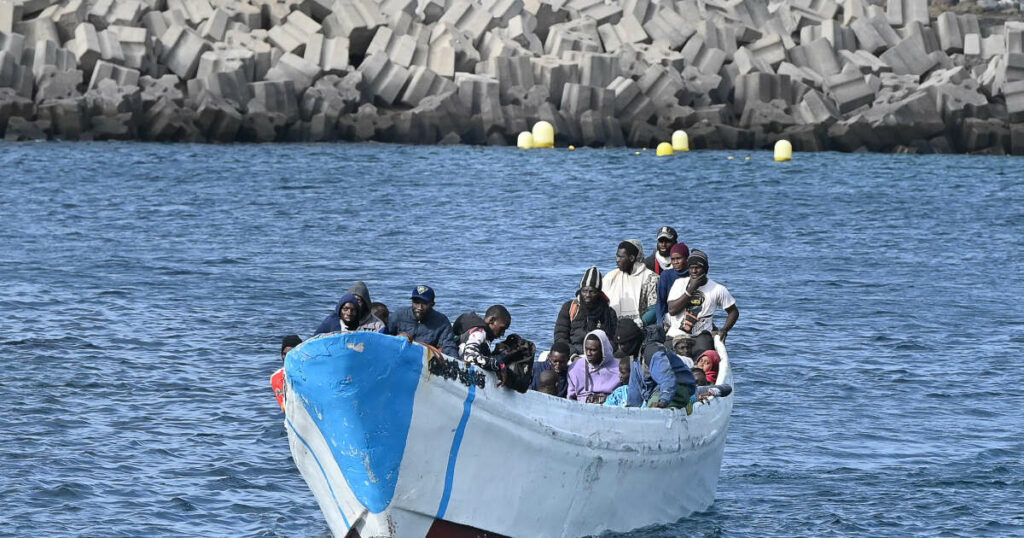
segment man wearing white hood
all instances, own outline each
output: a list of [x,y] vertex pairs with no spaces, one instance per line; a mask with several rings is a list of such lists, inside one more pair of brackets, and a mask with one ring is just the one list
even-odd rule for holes
[[658,276],[643,264],[643,250],[639,241],[634,239],[621,242],[618,246],[616,257],[617,268],[604,277],[603,290],[619,319],[629,318],[641,327],[654,322],[656,318],[657,290]]

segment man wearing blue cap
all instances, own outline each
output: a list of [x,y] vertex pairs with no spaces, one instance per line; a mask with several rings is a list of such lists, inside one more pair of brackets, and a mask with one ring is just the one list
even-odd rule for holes
[[407,335],[417,342],[433,346],[440,349],[444,354],[453,357],[458,357],[458,345],[449,319],[443,314],[434,309],[435,292],[428,286],[420,285],[413,289],[411,296],[412,303],[410,307],[400,308],[391,314],[387,328],[388,335]]

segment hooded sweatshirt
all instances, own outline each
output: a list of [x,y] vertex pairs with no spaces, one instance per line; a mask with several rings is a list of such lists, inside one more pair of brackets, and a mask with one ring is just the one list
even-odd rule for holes
[[695,362],[699,362],[702,357],[708,357],[712,367],[707,371],[705,373],[708,383],[712,385],[716,383],[718,372],[719,374],[720,355],[715,350],[707,350],[701,354]]
[[609,304],[615,311],[620,319],[627,318],[636,322],[638,326],[642,326],[641,317],[649,308],[657,304],[657,293],[658,275],[648,269],[642,261],[643,257],[643,249],[638,240],[628,240],[638,247],[639,253],[631,271],[627,274],[617,268],[606,275],[603,282],[603,290],[609,299]]
[[568,399],[585,402],[589,394],[611,394],[619,385],[619,378],[618,361],[614,358],[612,344],[603,330],[593,330],[587,336],[594,335],[600,340],[602,348],[602,363],[596,367],[592,366],[584,357],[577,359],[570,367],[568,373],[568,388],[567,395]]
[[696,392],[696,383],[690,368],[676,355],[662,345],[656,344],[650,344],[644,351],[645,355],[650,354],[650,363],[646,373],[641,360],[634,361],[631,365],[631,369],[627,401],[627,407],[639,407],[651,397],[655,391],[661,391],[660,402],[671,402],[677,392],[677,385],[687,386],[691,395]]
[[[333,312],[324,319],[314,333],[314,335],[331,332],[340,332],[344,333],[360,331],[386,332],[386,327],[384,323],[370,312],[369,308],[372,303],[367,287],[363,282],[359,281],[349,288],[348,292],[340,299]],[[350,296],[358,297],[361,302],[359,306],[359,321],[355,329],[349,329],[341,323],[340,314],[341,307],[347,302],[352,302]]]

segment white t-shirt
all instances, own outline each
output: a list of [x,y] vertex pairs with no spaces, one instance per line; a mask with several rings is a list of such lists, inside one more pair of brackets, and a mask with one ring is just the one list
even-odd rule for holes
[[[666,333],[669,338],[688,334],[695,336],[712,330],[712,316],[719,308],[725,309],[735,305],[735,300],[726,287],[712,280],[708,279],[706,283],[698,289],[691,298],[689,304],[677,315],[666,315],[665,318],[669,324],[669,328]],[[690,278],[684,277],[676,280],[673,284],[668,295],[668,302],[677,299],[684,294]],[[687,333],[682,330],[682,322],[687,311],[693,312],[700,318],[694,325],[691,331]]]

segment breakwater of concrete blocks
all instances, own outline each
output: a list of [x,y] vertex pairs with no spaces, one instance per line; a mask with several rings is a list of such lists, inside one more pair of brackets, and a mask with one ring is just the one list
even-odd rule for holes
[[7,140],[51,139],[88,140],[126,139],[205,142],[370,140],[427,144],[515,144],[517,134],[543,119],[555,126],[557,143],[598,146],[653,146],[684,128],[693,148],[767,148],[780,139],[790,140],[796,150],[1024,153],[1024,22],[1011,22],[983,29],[975,16],[946,12],[932,19],[925,0],[213,0],[0,0],[0,131]]

